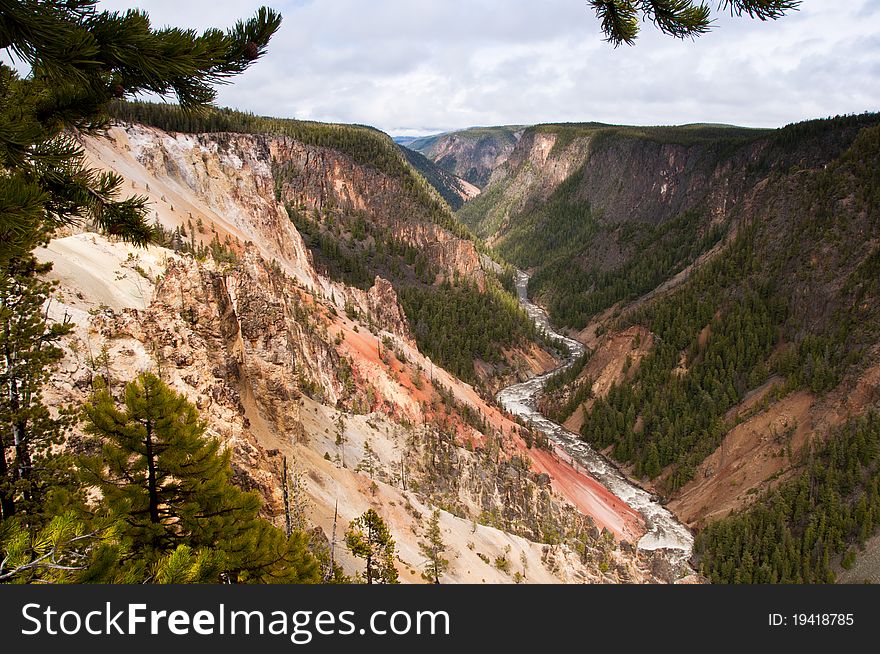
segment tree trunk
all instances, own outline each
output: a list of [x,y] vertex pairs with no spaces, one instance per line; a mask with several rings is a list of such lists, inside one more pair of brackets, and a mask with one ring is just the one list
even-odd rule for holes
[[[13,377],[9,382],[9,408],[13,418],[12,425],[13,443],[15,450],[15,477],[17,481],[27,481],[30,477],[31,460],[27,440],[27,420],[18,416],[21,406],[20,390],[17,379]],[[23,488],[24,495],[27,502],[32,499],[29,485],[24,483]]]
[[330,549],[330,562],[327,579],[328,580],[332,579],[334,575],[335,561],[335,553],[337,529],[338,507],[338,499],[336,499],[334,512],[334,516]]
[[6,460],[5,447],[6,447],[0,434],[0,484],[4,484],[0,488],[0,518],[9,519],[15,514],[15,504],[14,497],[11,490],[6,490],[5,486],[7,482],[12,482],[9,478],[9,468]]
[[[25,482],[30,479],[32,466],[31,462],[30,453],[27,441],[27,423],[23,420],[19,420],[13,426],[13,432],[15,445],[16,457],[17,475],[18,479]],[[29,484],[25,483],[23,486],[23,494],[25,499],[29,504],[33,499],[33,490]]]
[[377,538],[374,525],[373,525],[371,520],[367,527],[367,531],[368,549],[366,559],[366,578],[367,584],[372,584],[373,569],[372,566],[373,552]]
[[152,423],[148,420],[146,423],[146,437],[145,441],[148,472],[149,515],[152,523],[157,524],[160,522],[159,509],[159,501],[156,477],[156,467],[153,450],[152,431]]
[[[6,460],[6,451],[7,444],[4,440],[2,435],[0,435],[0,480],[8,489],[0,489],[0,507],[3,517],[8,518],[15,514],[15,501],[13,492],[11,487],[14,481],[9,465]],[[9,346],[10,336],[10,330],[9,323],[4,324],[4,338],[5,342],[4,354],[6,370],[11,374],[14,369],[14,356]],[[10,386],[8,391],[10,398],[10,405],[13,397],[13,381],[10,379]],[[12,416],[14,420],[14,412],[10,412]]]

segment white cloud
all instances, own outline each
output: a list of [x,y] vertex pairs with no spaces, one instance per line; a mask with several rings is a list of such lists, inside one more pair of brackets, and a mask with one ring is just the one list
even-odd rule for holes
[[228,26],[267,3],[284,13],[284,22],[264,59],[220,93],[219,103],[262,114],[370,124],[392,133],[424,133],[472,125],[601,120],[607,122],[645,124],[724,122],[756,126],[773,126],[817,116],[880,109],[880,0],[804,0],[801,11],[771,24],[719,15],[717,30],[693,41],[674,41],[646,25],[636,46],[615,49],[602,41],[595,17],[582,0],[550,0],[518,2],[507,0],[314,0],[253,2],[236,0],[106,0],[100,7],[118,9],[139,6],[149,12],[155,24],[193,27]]

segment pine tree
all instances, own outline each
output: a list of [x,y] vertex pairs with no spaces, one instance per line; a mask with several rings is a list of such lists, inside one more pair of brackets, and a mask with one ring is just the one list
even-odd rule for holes
[[108,233],[142,245],[154,237],[145,217],[145,197],[118,199],[122,178],[115,173],[88,168],[77,134],[101,134],[109,126],[108,106],[114,98],[145,93],[176,97],[181,106],[192,110],[205,107],[216,97],[214,86],[241,72],[262,55],[268,42],[281,23],[279,14],[262,7],[255,17],[225,32],[214,29],[198,35],[193,31],[174,28],[152,29],[146,12],[132,10],[122,13],[96,10],[97,0],[5,0],[0,7],[0,49],[10,51],[31,68],[31,73],[23,79],[9,66],[0,63],[0,167],[5,172],[0,178],[0,266],[30,251],[39,241],[43,227],[50,229],[86,220]]
[[35,274],[47,271],[48,266],[38,264],[33,257],[25,257],[0,276],[0,395],[0,522],[17,514],[28,513],[32,524],[47,506],[46,498],[50,485],[57,485],[67,459],[55,452],[68,422],[64,417],[53,417],[42,401],[41,390],[50,373],[50,366],[61,358],[62,352],[56,343],[72,328],[67,322],[57,323],[47,319],[44,306],[53,286],[40,280]]
[[448,569],[449,561],[442,556],[447,547],[443,541],[439,520],[440,514],[439,509],[434,509],[425,535],[426,540],[419,543],[420,552],[426,557],[425,569],[422,574],[423,579],[436,584],[440,584],[440,578]]
[[367,584],[399,584],[397,571],[394,564],[395,548],[395,543],[385,522],[374,509],[370,509],[351,522],[345,536],[346,544],[354,556],[365,560],[365,569],[362,577]]
[[364,445],[364,456],[358,464],[355,469],[358,472],[366,472],[372,481],[379,466],[379,459],[377,453],[373,449],[368,439]]
[[659,453],[656,444],[652,442],[648,447],[648,452],[646,457],[646,461],[644,465],[644,472],[647,477],[652,479],[658,476],[663,471],[660,462]]
[[193,405],[151,373],[144,373],[125,387],[123,405],[120,409],[106,388],[100,388],[85,409],[87,432],[105,439],[102,459],[85,462],[86,479],[99,488],[128,555],[123,565],[155,565],[182,546],[192,548],[199,556],[211,550],[220,559],[223,578],[233,581],[275,581],[298,582],[318,581],[318,564],[307,550],[303,532],[293,532],[289,538],[258,515],[262,502],[255,492],[246,493],[233,485],[229,451],[221,452],[218,440],[205,438],[206,427]]

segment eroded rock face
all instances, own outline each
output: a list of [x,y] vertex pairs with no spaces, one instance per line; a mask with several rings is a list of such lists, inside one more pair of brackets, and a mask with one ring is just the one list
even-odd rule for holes
[[[264,514],[279,524],[284,521],[279,463],[285,455],[304,476],[306,490],[315,507],[309,519],[329,534],[337,500],[344,525],[372,505],[387,519],[409,566],[418,570],[421,515],[444,506],[448,537],[463,554],[451,574],[457,581],[474,581],[470,573],[480,568],[478,579],[511,581],[515,570],[534,581],[607,582],[655,580],[648,560],[604,537],[551,487],[549,476],[532,472],[527,458],[513,456],[504,440],[485,450],[469,451],[454,436],[455,430],[472,429],[452,422],[446,431],[424,422],[420,411],[437,400],[428,383],[392,287],[380,277],[368,292],[347,289],[360,301],[358,323],[333,312],[330,299],[319,298],[248,245],[234,266],[151,250],[150,261],[164,261],[164,268],[143,268],[125,247],[92,234],[66,237],[106,253],[103,269],[82,268],[77,279],[66,274],[51,307],[54,316],[71,315],[78,328],[65,344],[67,353],[45,392],[50,406],[86,402],[96,374],[109,379],[111,392],[120,393],[124,383],[146,369],[155,372],[197,406],[210,434],[231,451],[235,482],[243,488],[257,490],[265,500]],[[109,306],[82,291],[119,278],[120,270],[143,269],[143,306]],[[579,524],[580,545],[545,547],[531,540]],[[378,339],[387,334],[407,352],[407,366],[388,353],[384,363],[376,351]],[[74,451],[97,453],[99,442],[75,429],[67,443]],[[506,572],[482,562],[489,552],[493,561],[502,556],[513,566]],[[57,246],[53,252],[75,252],[77,248]]]
[[[398,497],[389,490],[396,482],[391,474],[375,492],[372,476],[351,471],[365,459],[365,442],[368,437],[390,471],[400,460],[387,434],[394,425],[421,425],[426,407],[436,401],[423,372],[432,368],[420,357],[391,283],[379,277],[367,292],[333,283],[315,274],[308,250],[274,194],[272,156],[303,164],[297,179],[299,201],[317,209],[325,202],[346,203],[384,223],[398,238],[425,250],[444,275],[460,274],[482,284],[482,268],[473,244],[456,237],[424,216],[409,213],[396,182],[333,151],[308,147],[288,139],[247,135],[172,136],[143,126],[114,131],[114,141],[89,144],[92,158],[124,173],[134,193],[145,192],[154,204],[157,219],[167,228],[185,227],[195,240],[230,237],[239,262],[225,265],[166,252],[160,271],[150,268],[135,275],[123,251],[114,264],[134,278],[138,298],[97,300],[93,288],[117,284],[119,270],[110,267],[110,257],[90,273],[101,280],[68,278],[55,311],[70,310],[79,326],[47,394],[50,404],[83,403],[96,373],[108,377],[114,393],[142,370],[152,370],[196,404],[210,431],[230,449],[238,484],[258,490],[267,502],[265,514],[276,519],[281,513],[278,452],[301,454],[309,463],[310,491],[323,508],[333,507],[334,494],[348,498],[347,511],[360,512],[377,497]],[[452,443],[452,454],[471,461],[462,483],[439,478],[425,467],[420,474],[425,489],[437,482],[438,502],[448,503],[454,494],[464,522],[519,506],[504,518],[517,523],[535,519],[540,510],[537,478],[495,460],[491,466]],[[602,580],[593,561],[582,560],[570,549],[552,547],[543,564],[551,580]],[[357,413],[378,417],[347,436],[355,445],[346,466],[331,459],[339,448],[335,431],[342,416]],[[412,365],[382,361],[376,347],[383,330],[402,343]],[[628,563],[626,578],[649,578],[645,563],[608,547],[608,556]],[[401,543],[417,553],[417,532],[401,534],[405,520],[384,506]],[[96,444],[78,432],[70,439],[74,447],[94,448]],[[83,236],[113,252],[117,245],[93,235]],[[555,515],[564,515],[565,498],[558,496]],[[307,422],[304,405],[323,416]],[[357,316],[345,316],[347,303],[354,305]]]
[[[365,214],[372,223],[388,230],[391,236],[419,249],[446,276],[460,275],[482,286],[483,272],[473,242],[459,238],[435,222],[430,212],[440,209],[416,198],[404,182],[372,167],[359,164],[346,154],[328,148],[306,145],[286,136],[229,133],[195,134],[170,133],[137,124],[111,129],[110,139],[92,139],[87,142],[88,155],[95,165],[122,173],[132,192],[148,196],[154,219],[170,230],[202,221],[192,238],[207,245],[216,233],[221,241],[229,235],[238,248],[250,241],[266,260],[276,259],[285,270],[309,288],[322,284],[313,270],[311,256],[279,199],[279,195],[306,213],[331,207]],[[276,178],[275,169],[284,169],[283,182]]]
[[129,179],[133,190],[150,196],[155,219],[170,230],[202,219],[203,229],[192,236],[205,244],[211,240],[213,229],[221,236],[229,235],[240,244],[251,241],[265,258],[278,260],[288,272],[307,285],[317,285],[317,278],[311,264],[311,257],[301,237],[290,221],[282,205],[276,201],[268,140],[265,136],[241,134],[215,134],[205,135],[171,134],[149,127],[133,125],[112,129],[110,142],[91,140],[87,149],[96,162],[118,170]]
[[369,315],[373,316],[379,327],[396,335],[409,344],[415,347],[415,341],[403,310],[398,301],[397,295],[391,283],[384,279],[377,276],[373,285],[366,294],[367,308]]
[[[298,431],[298,401],[304,389],[329,403],[345,406],[362,397],[368,385],[365,381],[346,389],[339,376],[342,361],[327,332],[328,315],[296,281],[264,260],[250,246],[236,267],[226,267],[197,262],[190,257],[169,257],[164,273],[155,280],[151,301],[145,310],[131,309],[70,310],[79,324],[63,367],[53,379],[52,403],[80,403],[87,398],[95,374],[111,378],[111,391],[144,370],[152,370],[195,403],[210,426],[210,431],[233,450],[239,481],[247,488],[258,488],[271,503],[277,494],[273,470],[254,432],[265,428],[295,436]],[[63,301],[76,303],[76,298],[68,294]]]
[[486,185],[493,171],[506,161],[513,151],[516,144],[522,134],[522,127],[513,127],[477,128],[444,134],[432,139],[430,145],[418,149],[442,168],[481,188]]
[[496,224],[499,228],[496,233],[484,234],[489,239],[503,233],[509,219],[528,208],[547,201],[559,185],[582,166],[588,158],[590,151],[588,138],[577,138],[571,143],[557,148],[557,134],[527,130],[506,162],[494,171],[487,189],[494,189],[501,194],[501,199],[488,209],[482,222]]
[[485,288],[484,274],[479,255],[473,242],[460,239],[434,224],[417,223],[400,226],[398,236],[404,240],[414,245],[439,267],[442,276],[448,278],[457,273],[463,278],[472,280],[481,291]]

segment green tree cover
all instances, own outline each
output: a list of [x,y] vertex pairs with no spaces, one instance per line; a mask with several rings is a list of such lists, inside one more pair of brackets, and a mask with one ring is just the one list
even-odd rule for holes
[[[734,242],[672,294],[656,300],[626,318],[626,324],[641,324],[654,331],[657,343],[632,380],[611,390],[606,398],[596,401],[582,428],[584,438],[601,447],[612,445],[614,458],[635,464],[636,474],[655,478],[666,465],[675,464],[666,482],[666,490],[676,490],[691,478],[697,465],[716,448],[728,428],[722,415],[775,372],[786,378],[780,394],[802,387],[819,394],[834,388],[863,358],[864,352],[880,335],[877,295],[878,248],[869,245],[878,228],[880,128],[864,129],[850,149],[837,161],[810,176],[794,175],[794,189],[779,181],[781,191],[792,203],[791,211],[781,212],[776,218],[743,227]],[[811,263],[817,244],[823,244],[824,267],[818,270]],[[840,279],[839,291],[829,295],[828,279]],[[839,198],[852,197],[855,203],[841,206]],[[701,343],[700,332],[708,326],[707,339]],[[794,224],[775,222],[793,219]],[[683,364],[687,372],[676,372]]]
[[52,285],[39,279],[36,274],[47,270],[48,266],[38,264],[33,257],[15,260],[0,278],[0,407],[0,522],[24,514],[43,517],[64,502],[69,460],[58,449],[70,420],[69,416],[52,414],[42,403],[41,389],[51,374],[51,366],[64,356],[57,344],[72,328],[68,322],[57,323],[48,321],[43,307],[51,294]]
[[710,524],[696,536],[694,554],[700,570],[714,583],[834,583],[835,577],[832,567],[837,557],[844,554],[844,566],[853,560],[858,545],[864,545],[880,524],[880,417],[876,412],[851,420],[842,428],[831,435],[827,443],[814,453],[808,448],[804,456],[804,471],[752,504],[749,509]]
[[[319,210],[295,206],[284,197],[285,184],[299,172],[283,162],[274,161],[273,166],[277,200],[283,201],[288,214],[313,255],[316,267],[321,273],[365,290],[372,286],[377,275],[389,280],[395,287],[420,349],[433,358],[435,362],[462,378],[475,383],[479,381],[474,372],[474,360],[480,358],[497,363],[501,362],[500,351],[539,338],[530,319],[504,285],[513,290],[513,268],[502,262],[500,275],[486,271],[487,289],[483,294],[468,283],[454,278],[441,286],[436,283],[442,272],[421,250],[394,236],[392,230],[375,223],[368,212],[344,209],[329,201]],[[429,316],[431,310],[440,314]]]
[[[530,292],[543,298],[553,319],[560,325],[582,328],[592,316],[617,303],[636,299],[678,272],[719,241],[722,229],[717,227],[702,233],[704,221],[698,212],[689,212],[657,226],[640,223],[627,223],[612,227],[603,226],[592,214],[589,203],[572,199],[572,187],[578,183],[574,175],[558,189],[555,198],[529,215],[519,217],[497,249],[503,256],[523,267],[536,267],[537,271],[530,280]],[[602,243],[610,228],[619,247],[632,254],[619,266],[610,270],[602,270],[590,262],[590,251]],[[536,236],[541,242],[539,247],[533,247]]]
[[285,206],[289,216],[314,256],[316,268],[321,273],[367,291],[373,284],[378,274],[398,284],[402,282],[428,284],[433,283],[439,271],[419,249],[394,237],[389,229],[376,225],[365,212],[354,211],[344,214],[338,210],[325,208],[324,212],[299,210],[286,202]]
[[103,441],[103,456],[83,463],[84,482],[100,489],[109,519],[114,525],[119,542],[112,547],[110,570],[100,569],[106,552],[99,552],[89,573],[90,580],[136,581],[150,576],[150,569],[165,556],[174,555],[182,545],[205,562],[202,581],[259,582],[318,582],[319,566],[306,547],[306,536],[298,531],[289,537],[259,516],[262,500],[256,492],[243,492],[233,484],[229,450],[221,452],[220,441],[205,437],[206,427],[194,406],[154,375],[146,372],[125,387],[122,408],[105,388],[99,387],[92,401],[85,406],[85,430]]
[[[592,389],[594,381],[590,378],[578,379],[596,351],[588,349],[569,368],[559,371],[549,378],[545,384],[543,391],[546,400],[541,409],[548,417],[557,422],[562,423],[581,405],[593,395]],[[568,396],[563,400],[566,390]]]
[[609,147],[616,139],[629,139],[636,138],[662,144],[673,144],[687,147],[696,146],[711,146],[722,152],[753,142],[774,132],[774,130],[763,128],[747,128],[730,125],[701,123],[675,126],[641,126],[615,125],[593,122],[585,123],[559,123],[539,124],[529,128],[536,133],[553,134],[556,138],[551,156],[561,154],[573,141],[589,136],[593,137],[592,143],[593,147]]
[[425,534],[425,540],[419,542],[419,549],[425,560],[423,567],[422,578],[429,582],[439,584],[441,578],[447,570],[449,565],[449,560],[443,557],[447,547],[442,538],[442,532],[439,522],[440,512],[438,508],[432,512]]
[[[103,133],[108,124],[107,104],[115,97],[144,92],[174,96],[187,110],[197,110],[215,99],[214,86],[241,72],[260,57],[280,23],[280,15],[264,8],[229,31],[153,30],[144,11],[99,12],[94,0],[52,1],[3,1],[0,13],[0,48],[13,52],[32,72],[23,79],[8,65],[0,64],[0,250],[0,284],[3,354],[0,461],[0,580],[25,582],[98,581],[316,581],[318,569],[301,533],[290,539],[258,517],[259,499],[232,486],[228,455],[219,455],[216,442],[202,439],[204,429],[193,407],[149,375],[127,388],[128,407],[120,411],[104,390],[89,407],[92,433],[106,439],[105,459],[83,466],[83,475],[58,448],[69,420],[43,406],[40,390],[61,353],[56,344],[69,327],[49,321],[43,308],[51,289],[35,276],[46,268],[36,264],[30,251],[60,226],[88,221],[107,233],[141,245],[158,236],[147,222],[144,198],[118,199],[121,177],[87,167],[79,136]],[[98,515],[84,499],[89,482],[100,486],[109,507]],[[148,451],[150,442],[162,451],[142,452],[139,437]]]
[[[552,321],[581,328],[598,308],[613,305],[615,300],[631,296],[651,280],[663,279],[662,268],[674,270],[701,253],[699,248],[712,246],[723,230],[709,221],[703,199],[709,192],[690,197],[681,213],[667,225],[630,224],[616,216],[614,221],[592,210],[592,198],[584,194],[578,180],[584,177],[585,167],[574,171],[545,201],[527,203],[525,209],[508,216],[503,207],[511,190],[504,178],[488,187],[481,195],[465,204],[456,215],[480,237],[495,239],[499,253],[522,268],[537,267],[529,288],[549,308]],[[709,170],[727,165],[735,166],[745,178],[757,184],[763,177],[793,168],[817,168],[831,161],[848,149],[859,132],[878,123],[879,115],[867,113],[802,122],[776,130],[759,130],[720,125],[690,125],[674,127],[613,126],[596,123],[546,124],[529,128],[522,142],[529,143],[529,133],[550,134],[556,140],[550,156],[557,157],[575,140],[583,141],[577,148],[589,148],[589,158],[622,156],[645,143],[668,144],[689,148],[688,169]],[[597,264],[595,251],[619,251],[619,258]],[[556,291],[556,279],[567,286],[566,292]],[[536,242],[542,247],[529,247]]]
[[[636,476],[656,477],[666,465],[677,463],[676,471],[667,481],[667,490],[674,490],[690,479],[697,464],[716,448],[725,431],[722,416],[750,389],[764,381],[768,374],[766,367],[762,367],[777,339],[776,323],[783,307],[773,301],[770,286],[739,286],[735,296],[724,299],[724,293],[738,277],[744,266],[755,260],[747,239],[743,238],[729,255],[711,267],[685,292],[677,294],[674,301],[659,303],[648,321],[658,341],[651,353],[644,358],[632,382],[612,388],[607,396],[595,402],[580,431],[592,443],[600,447],[614,445],[613,456],[618,460],[635,464]],[[698,344],[696,336],[705,325],[710,325],[711,336],[703,347]],[[687,374],[676,374],[672,372],[681,362],[683,352],[687,352]],[[641,424],[638,433],[635,424],[640,417]]]
[[[527,128],[520,143],[530,143],[534,134],[552,135],[554,142],[548,158],[556,158],[564,155],[566,149],[576,141],[589,142],[591,156],[614,147],[621,141],[634,140],[691,147],[699,146],[709,149],[717,158],[732,153],[739,148],[776,134],[775,130],[746,128],[723,125],[701,124],[659,127],[615,125],[593,122],[580,123],[558,123],[538,124]],[[458,218],[480,238],[505,237],[505,227],[516,227],[521,219],[541,225],[540,206],[531,205],[507,219],[506,212],[496,210],[503,202],[504,180],[486,186],[480,195],[464,204],[457,212]],[[577,183],[567,181],[555,192],[549,201],[572,205],[572,211],[581,203],[587,210],[589,202],[578,194]],[[820,137],[830,131],[824,121],[813,121],[818,124],[802,136]],[[779,139],[779,145],[802,142],[801,138],[787,140]],[[582,170],[576,170],[569,177],[579,177]],[[839,117],[842,122],[852,121],[852,117]],[[528,216],[538,212],[537,220]]]
[[[470,405],[457,399],[454,392],[437,380],[432,380],[431,385],[436,392],[440,402],[444,405],[448,413],[457,413],[464,423],[470,425],[479,432],[486,435],[492,431],[490,426],[481,413]],[[448,422],[438,418],[436,425],[441,432],[451,431]],[[440,404],[434,404],[438,409]]]
[[513,296],[517,298],[515,267],[508,263],[502,261],[500,270],[497,274],[497,278],[503,289]]
[[559,423],[563,423],[582,405],[588,400],[594,396],[593,389],[594,379],[587,378],[573,387],[568,399],[564,402],[551,404],[544,411],[549,418]]
[[433,186],[453,211],[458,210],[463,205],[464,200],[456,190],[459,182],[453,174],[434,163],[421,153],[403,146],[398,147],[409,163],[429,184]]
[[210,257],[218,263],[237,263],[238,255],[233,247],[232,239],[229,235],[225,236],[224,241],[220,242],[218,233],[214,232],[211,240],[207,246],[196,240],[196,235],[190,220],[189,230],[184,227],[177,227],[173,230],[168,230],[157,222],[153,225],[154,232],[153,243],[158,246],[163,247],[179,252],[193,255],[198,260],[203,261]]
[[[500,255],[522,268],[537,268],[530,282],[530,292],[543,300],[555,324],[581,329],[593,316],[618,302],[632,300],[649,291],[694,261],[698,256],[714,246],[724,235],[724,227],[710,224],[698,203],[673,219],[657,225],[641,223],[609,223],[593,211],[579,189],[583,171],[572,173],[554,192],[548,201],[511,217],[496,247]],[[848,115],[790,125],[778,130],[758,130],[724,126],[700,125],[676,127],[619,127],[593,123],[534,126],[531,130],[555,134],[554,151],[579,138],[590,137],[591,157],[615,147],[621,141],[635,139],[704,149],[704,156],[719,163],[732,158],[746,146],[764,142],[747,174],[769,173],[771,169],[808,158],[800,153],[813,151],[836,157],[852,143],[855,132],[877,124],[877,114]],[[495,234],[500,225],[494,223],[503,213],[489,220],[487,207],[498,202],[498,189],[489,188],[482,197],[466,205],[457,215],[483,238]],[[596,248],[604,249],[620,248],[621,263],[605,269],[593,262]]]
[[410,322],[419,349],[450,372],[465,381],[477,382],[473,360],[479,359],[492,364],[504,363],[503,349],[540,337],[533,323],[516,299],[490,281],[485,292],[481,292],[468,281],[444,281],[439,287],[406,286],[398,290],[399,299]]
[[550,377],[546,382],[544,386],[544,390],[549,393],[559,390],[572,383],[577,379],[591,359],[595,350],[586,349],[583,355],[577,358],[568,368],[559,371]]
[[[555,324],[580,329],[597,313],[619,302],[632,300],[649,291],[687,266],[724,236],[724,226],[713,225],[697,201],[677,216],[658,225],[639,222],[612,222],[592,209],[590,200],[580,188],[589,160],[558,186],[546,202],[526,204],[526,209],[505,220],[505,212],[496,209],[503,201],[503,184],[493,185],[458,211],[458,217],[482,238],[496,237],[498,254],[519,267],[536,269],[530,282],[530,293],[542,300]],[[722,126],[644,127],[611,126],[595,123],[538,125],[529,129],[536,133],[552,133],[555,138],[554,151],[563,149],[574,140],[589,138],[590,158],[615,149],[620,141],[644,141],[702,148],[700,156],[706,160],[721,161],[733,156],[745,146],[767,137],[772,131]],[[595,257],[595,251],[619,251],[618,261],[609,263]]]
[[20,582],[115,583],[317,583],[322,578],[319,563],[311,553],[306,535],[296,530],[289,536],[259,516],[261,500],[256,493],[239,490],[233,483],[229,451],[221,452],[218,440],[204,437],[206,428],[194,406],[152,374],[146,372],[125,386],[122,407],[100,382],[91,402],[85,406],[86,431],[103,442],[102,456],[80,459],[77,477],[80,498],[93,487],[102,493],[102,509],[95,510],[81,500],[67,503],[66,509],[41,517],[37,512],[21,513],[0,522],[0,549],[7,560],[0,580]]
[[[581,328],[596,314],[619,302],[631,301],[646,293],[677,273],[718,242],[723,235],[722,227],[714,227],[704,231],[705,220],[698,212],[688,212],[657,226],[640,223],[626,223],[615,228],[614,238],[620,248],[632,253],[623,264],[610,270],[603,270],[589,263],[589,253],[595,246],[600,229],[593,219],[580,222],[580,216],[590,216],[589,206],[582,204],[580,211],[547,209],[553,224],[546,226],[546,231],[553,231],[554,239],[560,236],[570,245],[553,250],[537,250],[543,253],[554,252],[554,257],[546,256],[529,264],[539,268],[530,281],[530,291],[545,299],[552,317],[563,325]],[[523,223],[523,229],[515,228],[499,247],[500,253],[514,261],[521,260],[530,228]]]

